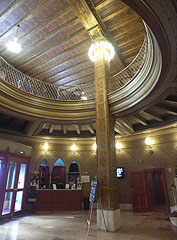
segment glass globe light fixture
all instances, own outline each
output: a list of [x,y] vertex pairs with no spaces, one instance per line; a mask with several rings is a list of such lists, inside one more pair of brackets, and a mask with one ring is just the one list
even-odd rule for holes
[[114,48],[111,43],[105,40],[101,40],[103,41],[96,42],[92,44],[91,45],[88,52],[88,55],[92,62],[95,62],[96,58],[100,56],[102,53],[104,57],[106,59],[104,60],[111,61],[111,59],[113,59],[115,53]]

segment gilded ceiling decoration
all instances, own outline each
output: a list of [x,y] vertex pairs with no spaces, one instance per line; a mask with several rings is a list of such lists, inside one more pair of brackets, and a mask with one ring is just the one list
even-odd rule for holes
[[[137,1],[103,0],[87,0],[83,1],[75,0],[1,0],[0,3],[0,55],[9,63],[17,69],[31,77],[38,79],[44,82],[65,86],[84,84],[89,84],[94,82],[94,64],[88,59],[88,50],[95,36],[100,36],[111,41],[115,49],[116,54],[115,58],[111,62],[111,75],[113,76],[124,69],[134,60],[141,48],[145,38],[145,32],[144,25],[141,18],[134,10],[139,10]],[[167,36],[167,40],[171,45],[171,49],[166,48],[163,41],[161,41],[161,33],[157,31],[156,37],[160,45],[163,59],[162,65],[163,75],[169,80],[165,90],[162,79],[157,88],[157,94],[159,97],[159,101],[154,97],[147,101],[143,108],[141,104],[130,113],[116,115],[115,132],[120,135],[128,135],[140,132],[150,128],[160,127],[166,124],[173,124],[177,118],[177,87],[174,80],[174,71],[164,59],[165,54],[174,61],[175,55],[173,48],[175,44],[174,39],[175,32],[173,16],[173,12],[164,10],[168,1],[158,1],[148,0],[146,6],[151,13],[151,8],[156,12],[154,19],[158,16],[161,21],[157,20],[156,23],[162,23]],[[1,133],[16,134],[22,136],[40,136],[85,137],[95,136],[96,131],[95,120],[95,107],[93,102],[83,106],[76,104],[71,107],[65,103],[59,107],[56,105],[55,111],[50,109],[51,107],[50,103],[44,100],[38,100],[28,97],[29,101],[25,102],[28,109],[34,100],[37,107],[37,113],[43,114],[40,106],[45,103],[50,113],[47,119],[43,117],[36,119],[32,116],[24,116],[20,115],[23,110],[17,111],[14,104],[14,111],[11,110],[7,111],[3,109],[0,114],[0,129]],[[5,46],[6,42],[14,38],[18,23],[20,27],[18,34],[19,40],[23,50],[17,55],[9,53]],[[68,121],[61,120],[61,114],[66,115],[70,108],[74,109],[73,117],[76,120]],[[141,6],[145,19],[151,23],[145,13],[145,6]],[[116,106],[110,102],[112,110],[118,108],[119,101]],[[165,75],[164,69],[169,69],[170,74]],[[14,89],[9,89],[9,94],[14,95]],[[60,120],[52,117],[55,112]],[[19,105],[22,97],[19,94],[18,103]],[[152,25],[152,31],[156,28],[157,24]],[[131,4],[133,9],[124,3]],[[0,99],[2,101],[3,94],[1,94]],[[173,33],[170,31],[173,27]],[[1,107],[4,106],[1,102]]]

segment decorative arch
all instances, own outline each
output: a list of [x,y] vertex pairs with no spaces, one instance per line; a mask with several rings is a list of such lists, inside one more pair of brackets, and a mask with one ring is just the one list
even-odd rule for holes
[[61,166],[65,167],[65,165],[64,161],[60,158],[56,160],[54,164],[54,166]]
[[40,166],[49,166],[48,162],[45,158],[40,164]]

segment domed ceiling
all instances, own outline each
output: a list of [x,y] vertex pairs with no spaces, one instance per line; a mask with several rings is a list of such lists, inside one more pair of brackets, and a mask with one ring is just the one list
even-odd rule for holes
[[[88,57],[88,50],[91,44],[90,30],[89,27],[93,25],[93,28],[98,27],[105,38],[112,42],[115,49],[115,56],[111,63],[111,75],[118,73],[128,65],[137,55],[143,43],[145,35],[144,25],[141,18],[135,11],[119,0],[102,0],[84,1],[88,10],[87,15],[82,8],[80,12],[72,6],[78,1],[56,0],[1,0],[0,17],[0,54],[6,61],[19,70],[33,78],[50,83],[66,86],[90,83],[94,81],[94,66]],[[2,111],[0,114],[0,129],[1,133],[15,134],[22,136],[67,136],[65,137],[79,136],[84,137],[95,136],[96,131],[95,120],[84,122],[73,122],[69,123],[40,120],[33,120],[26,118],[19,118],[14,112],[13,116],[7,112]],[[133,114],[116,119],[115,132],[121,135],[127,135],[142,131],[146,129],[155,127],[175,122],[177,118],[177,93],[174,92],[165,97],[154,105]],[[18,36],[19,42],[22,47],[22,51],[18,54],[9,53],[6,48],[7,41],[13,39],[16,33],[17,25],[20,25]],[[88,27],[84,23],[81,14],[88,18]]]
[[[81,20],[69,1],[65,0],[22,0],[18,1],[6,0],[1,0],[0,37],[0,55],[13,66],[24,73],[34,78],[51,83],[63,85],[73,85],[87,83],[94,81],[94,68],[93,64],[88,57],[88,50],[91,44],[91,39]],[[93,5],[89,16],[89,20],[94,19],[96,25],[100,27],[103,35],[111,41],[115,47],[116,55],[111,65],[111,70],[112,74],[117,73],[129,64],[136,56],[144,40],[144,27],[141,18],[130,8],[122,2],[118,0],[112,0],[100,1],[96,0],[91,2]],[[10,54],[6,48],[6,42],[14,38],[18,23],[20,26],[18,33],[19,42],[22,47],[22,51],[18,54]]]

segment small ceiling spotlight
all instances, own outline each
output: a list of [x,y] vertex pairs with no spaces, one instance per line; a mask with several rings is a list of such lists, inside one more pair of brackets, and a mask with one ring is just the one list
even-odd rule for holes
[[48,142],[45,142],[44,146],[44,150],[48,150]]
[[74,142],[72,145],[72,150],[75,151],[77,150],[77,148]]
[[88,54],[89,57],[92,62],[95,62],[96,58],[100,56],[102,53],[104,56],[105,60],[110,61],[112,60],[110,59],[113,59],[115,53],[114,48],[111,43],[105,40],[101,40],[103,41],[99,41],[92,44],[91,45],[89,49]]
[[118,149],[120,151],[122,149],[122,145],[118,140],[116,144],[116,149]]
[[18,40],[18,31],[20,27],[20,25],[17,25],[16,36],[15,35],[14,40],[9,40],[6,44],[7,49],[11,52],[14,53],[18,53],[22,50],[21,45],[17,42]]
[[95,142],[93,145],[93,148],[96,152],[97,148],[97,144]]

